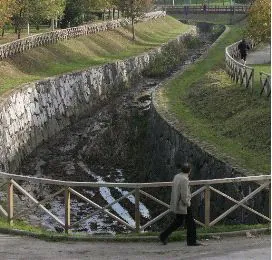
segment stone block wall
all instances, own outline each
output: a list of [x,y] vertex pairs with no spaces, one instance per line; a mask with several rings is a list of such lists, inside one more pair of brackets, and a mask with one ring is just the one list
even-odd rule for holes
[[[164,46],[138,56],[104,65],[95,67],[82,71],[67,74],[23,85],[21,88],[12,91],[7,97],[0,99],[0,169],[11,173],[19,167],[22,160],[35,149],[38,145],[47,140],[72,123],[77,121],[80,117],[91,116],[92,111],[109,100],[125,88],[131,86],[133,82],[137,82],[137,78],[141,75],[141,72]],[[180,41],[187,35],[185,34],[175,40]],[[189,33],[195,33],[195,27]]]
[[[152,165],[152,181],[171,181],[177,172],[175,165],[175,161],[185,162],[189,162],[192,166],[191,180],[204,180],[211,179],[232,178],[244,176],[248,176],[250,172],[247,170],[234,165],[226,156],[217,154],[211,145],[207,144],[196,139],[185,133],[181,122],[177,121],[164,107],[158,99],[156,93],[153,96],[152,109],[150,123],[152,138],[151,136],[152,158],[150,158]],[[214,187],[220,190],[238,201],[240,201],[254,190],[259,187],[259,184],[252,182],[246,182],[242,183],[233,183],[221,185],[214,185]],[[219,223],[233,224],[246,223],[246,224],[263,222],[263,218],[251,213],[243,208],[241,206]],[[218,194],[211,192],[211,220],[213,220],[228,209],[234,205],[234,203]],[[267,216],[269,215],[269,190],[264,190],[245,203],[247,206],[251,207]],[[196,218],[204,221],[204,206],[205,208],[204,193],[193,199],[193,206]],[[166,201],[170,200],[169,194],[162,194],[162,198],[168,198]]]

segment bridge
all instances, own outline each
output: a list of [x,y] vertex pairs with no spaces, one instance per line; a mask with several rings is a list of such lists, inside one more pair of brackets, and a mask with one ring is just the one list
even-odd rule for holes
[[158,9],[165,10],[167,14],[175,14],[179,13],[190,14],[245,14],[249,11],[249,6],[247,5],[225,5],[227,6],[219,5],[209,5],[205,8],[204,9],[202,5],[158,5],[157,7]]

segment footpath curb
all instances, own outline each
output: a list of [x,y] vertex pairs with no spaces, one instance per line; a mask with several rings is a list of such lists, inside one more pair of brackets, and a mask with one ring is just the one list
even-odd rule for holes
[[[19,229],[0,228],[0,234],[6,234],[20,236],[26,236],[43,240],[55,242],[53,241],[77,241],[110,242],[152,242],[159,241],[157,236],[119,236],[117,237],[113,235],[89,236],[81,236],[83,237],[68,235],[44,234],[40,234],[28,231],[18,230]],[[264,234],[272,231],[270,228],[261,228],[259,229],[253,229],[237,231],[228,232],[210,233],[199,233],[198,236],[202,239],[220,239],[224,237],[246,236],[250,235],[254,236],[258,234]]]

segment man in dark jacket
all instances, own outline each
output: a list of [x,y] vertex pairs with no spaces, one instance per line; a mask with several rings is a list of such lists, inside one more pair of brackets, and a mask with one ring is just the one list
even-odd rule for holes
[[241,58],[244,62],[244,64],[246,64],[247,50],[249,50],[249,46],[246,42],[244,38],[238,45],[238,48],[240,52]]
[[181,172],[174,177],[171,195],[170,210],[175,214],[175,218],[173,222],[167,227],[167,229],[160,234],[159,238],[163,244],[166,244],[168,236],[179,227],[183,225],[184,220],[186,221],[187,231],[187,246],[195,246],[202,245],[201,243],[197,242],[196,237],[196,227],[195,222],[193,218],[191,207],[191,195],[189,183],[189,175],[191,171],[189,164],[185,164],[181,165],[178,161],[176,164],[177,169]]

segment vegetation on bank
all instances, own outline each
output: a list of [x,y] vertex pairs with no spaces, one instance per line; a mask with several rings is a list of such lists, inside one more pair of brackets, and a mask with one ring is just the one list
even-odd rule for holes
[[206,58],[191,66],[183,73],[179,75],[167,83],[165,87],[157,95],[160,103],[164,105],[165,109],[182,123],[183,131],[198,141],[216,156],[239,168],[247,169],[248,174],[268,174],[270,171],[270,99],[259,96],[259,89],[257,85],[252,93],[246,89],[232,82],[224,70],[224,51],[225,47],[239,40],[243,31],[241,24],[237,26],[232,26],[229,32],[227,32],[209,52]]
[[[68,235],[63,233],[58,233],[50,231],[47,231],[41,228],[31,226],[23,221],[15,221],[12,227],[8,225],[8,224],[4,218],[0,217],[0,232],[5,233],[17,235],[24,235],[33,237],[48,241],[64,241],[69,240],[88,241],[103,240],[107,241],[109,239],[112,241],[127,241],[125,242],[134,241],[152,241],[156,240],[160,232],[145,232],[137,234],[133,232],[125,234],[108,235],[104,234],[100,235],[99,233],[95,234],[79,233],[72,233]],[[211,227],[204,228],[206,227],[197,228],[197,232],[199,239],[213,238],[213,234],[214,235],[221,233],[249,230],[263,229],[267,229],[267,234],[270,229],[270,224],[260,224],[250,225],[240,224],[238,225],[218,225]],[[182,241],[186,239],[186,230],[182,229],[179,231],[177,231],[172,234],[169,239],[171,241]],[[150,238],[146,240],[145,237]]]
[[0,61],[0,94],[1,94],[23,83],[29,82],[47,77],[69,72],[85,69],[91,66],[103,64],[119,59],[124,59],[144,52],[161,45],[188,30],[190,26],[181,23],[175,19],[168,16],[143,23],[136,24],[135,29],[137,38],[135,42],[131,40],[131,35],[130,28],[119,28],[113,31],[104,32],[65,41],[52,45],[36,48],[15,56],[11,58]]

